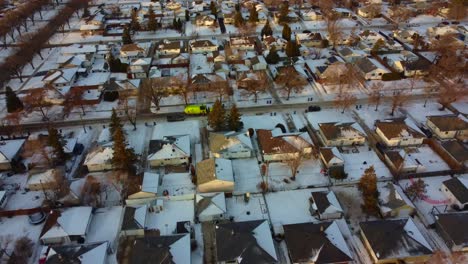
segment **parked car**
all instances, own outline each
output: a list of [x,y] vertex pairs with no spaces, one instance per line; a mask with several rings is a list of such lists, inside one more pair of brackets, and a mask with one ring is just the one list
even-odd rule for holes
[[316,112],[321,111],[321,107],[316,105],[313,105],[308,107],[308,112]]
[[176,114],[171,114],[167,115],[167,121],[170,122],[182,121],[185,120],[185,115],[181,113],[174,113]]

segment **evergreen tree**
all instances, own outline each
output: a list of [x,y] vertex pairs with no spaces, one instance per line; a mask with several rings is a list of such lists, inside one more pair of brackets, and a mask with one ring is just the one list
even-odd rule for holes
[[10,113],[22,110],[23,108],[23,104],[14,91],[8,86],[9,87],[6,87],[5,97],[7,109],[7,112]]
[[133,10],[131,16],[131,18],[130,27],[132,31],[139,31],[141,29],[140,24],[138,20],[138,12],[137,10]]
[[210,5],[211,14],[215,16],[216,18],[217,16],[218,11],[216,5],[214,1],[212,1],[211,0]]
[[249,20],[248,21],[252,23],[256,23],[259,22],[258,13],[255,6],[253,6],[250,10]]
[[233,131],[237,131],[241,129],[240,125],[241,123],[241,115],[236,105],[237,104],[233,104],[227,117],[227,124],[229,129]]
[[224,128],[226,119],[225,118],[225,110],[219,100],[218,101],[217,99],[208,115],[208,123],[210,127],[216,131],[220,131]]
[[179,31],[181,31],[183,27],[183,23],[181,21],[179,17],[177,20],[177,26]]
[[363,200],[362,208],[365,213],[373,215],[378,215],[379,211],[378,204],[378,199],[377,178],[374,167],[372,166],[365,170],[364,174],[361,178],[359,182],[358,187],[361,192]]
[[272,46],[268,54],[265,59],[268,64],[276,64],[279,62],[279,58],[280,59],[276,49],[275,46]]
[[289,57],[295,57],[300,56],[300,52],[299,47],[295,41],[288,41],[286,47],[286,55]]
[[63,146],[63,141],[61,136],[55,128],[49,128],[48,131],[48,145],[52,147],[53,149],[54,156],[54,160],[59,164],[63,164],[65,162],[66,158],[66,157]]
[[243,18],[241,13],[240,11],[236,11],[235,15],[234,16],[234,23],[235,27],[240,27],[244,25],[245,23],[244,18]]
[[122,40],[123,44],[132,44],[133,42],[133,41],[131,37],[130,30],[129,26],[125,26],[124,31],[123,29]]
[[188,9],[186,9],[185,12],[185,18],[187,22],[190,21],[190,13]]
[[152,31],[156,31],[157,29],[158,23],[157,25],[156,15],[153,9],[152,5],[151,4],[148,10],[148,30]]
[[83,11],[82,18],[85,18],[90,16],[90,12],[88,8],[86,6]]
[[265,36],[272,36],[273,34],[273,32],[270,25],[269,26],[269,21],[267,20],[266,24],[264,26],[261,31],[261,35],[262,41]]
[[115,132],[119,129],[122,129],[123,126],[120,119],[117,114],[116,110],[113,107],[112,111],[110,123],[109,128],[111,137],[113,140]]
[[291,36],[292,32],[291,29],[288,24],[286,24],[283,26],[282,33],[282,37],[286,40],[291,40]]
[[115,169],[129,170],[132,169],[133,164],[136,159],[133,149],[127,148],[126,143],[125,136],[121,128],[117,128],[114,135],[114,140],[113,145],[114,151],[113,156],[111,162]]

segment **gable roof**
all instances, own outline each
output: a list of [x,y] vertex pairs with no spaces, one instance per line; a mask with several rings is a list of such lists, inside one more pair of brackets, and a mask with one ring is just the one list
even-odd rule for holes
[[106,241],[102,243],[98,243],[82,245],[53,246],[49,251],[47,257],[46,264],[78,263],[82,263],[85,264],[90,263],[102,264],[106,263],[107,249],[108,245]]
[[319,123],[319,129],[320,129],[327,140],[334,140],[342,138],[348,138],[365,137],[364,133],[359,130],[358,131],[358,126],[353,122],[346,123],[330,122],[328,123]]
[[67,208],[62,211],[54,211],[51,215],[47,220],[48,224],[45,225],[41,235],[41,239],[68,236],[84,236],[86,233],[89,221],[92,216],[92,207],[84,206],[79,207],[71,207]]
[[334,158],[335,158],[343,162],[344,162],[344,158],[343,157],[336,147],[323,147],[319,149],[324,159],[327,164]]
[[464,246],[468,245],[468,225],[465,223],[468,223],[468,213],[459,212],[461,213],[454,213],[438,214],[435,216],[436,222],[439,226],[449,238],[453,241],[455,245],[460,245]]
[[129,263],[136,264],[146,264],[155,263],[162,264],[185,263],[190,263],[190,239],[188,234],[180,234],[182,235],[158,236],[150,236],[146,235],[143,237],[134,238],[128,240],[134,240],[126,244],[126,248],[129,252]]
[[391,209],[396,209],[406,205],[409,206],[413,207],[411,203],[401,191],[401,189],[389,181],[383,188],[379,188],[379,197],[381,201],[381,210],[385,212],[386,210]]
[[457,140],[446,140],[441,142],[442,147],[452,156],[459,162],[462,163],[468,161],[468,150],[466,146],[465,148],[465,145],[461,143]]
[[235,222],[216,225],[215,229],[216,233],[216,243],[217,261],[219,262],[238,261],[242,263],[277,263],[277,258],[270,230],[268,224],[265,220],[255,220],[257,221]]
[[311,196],[313,200],[316,207],[320,214],[327,213],[327,211],[334,213],[339,212],[343,212],[343,211],[335,195],[332,191],[327,192],[325,191],[317,191],[311,193]]
[[0,163],[5,162],[9,162],[13,160],[16,156],[23,146],[25,142],[25,139],[15,139],[13,140],[4,140],[0,141]]
[[134,43],[130,44],[125,44],[121,47],[120,51],[126,52],[131,51],[144,51],[144,48],[141,47],[137,44]]
[[211,40],[192,40],[191,42],[190,40],[190,45],[192,48],[209,47],[214,47],[218,45],[214,44]]
[[444,185],[446,186],[459,202],[463,204],[468,202],[468,191],[467,186],[468,180],[463,180],[463,181],[456,177],[450,179],[443,182]]
[[442,115],[440,116],[427,116],[427,119],[431,121],[434,125],[442,131],[454,131],[467,130],[468,128],[468,122],[455,115]]
[[363,58],[358,58],[355,63],[355,64],[362,72],[367,73],[371,72],[377,69],[377,66],[369,59],[365,57]]
[[210,182],[214,180],[230,181],[232,182],[234,181],[232,169],[232,165],[231,161],[227,159],[217,158],[211,158],[198,162],[196,166],[197,185],[199,185]]
[[406,124],[404,120],[400,119],[395,119],[391,120],[377,121],[375,123],[376,128],[380,129],[385,136],[385,137],[389,139],[398,138],[424,138],[425,136],[421,133],[412,128]]
[[219,193],[205,193],[201,194],[201,193],[196,195],[196,216],[205,215],[209,216],[214,215],[218,215],[226,213],[226,207],[225,196],[223,192]]
[[414,223],[411,218],[406,219],[388,220],[380,220],[364,222],[359,223],[362,232],[369,244],[371,249],[379,260],[399,258],[403,258],[413,256],[427,255],[432,254],[433,250]]
[[285,238],[285,240],[292,262],[297,263],[339,263],[352,261],[351,254],[349,249],[340,231],[336,222],[323,222],[315,224],[311,223],[306,223],[286,225],[283,226]]
[[281,137],[274,137],[271,130],[261,129],[256,130],[259,146],[264,154],[274,154],[291,153],[295,153],[299,151],[296,148]]
[[211,152],[215,153],[219,153],[232,151],[236,151],[246,149],[252,150],[253,149],[251,141],[249,136],[245,133],[209,133],[209,147]]
[[183,158],[190,157],[190,135],[183,135],[181,136],[170,136],[166,137],[162,140],[151,140],[150,143],[149,152],[150,154],[147,159],[150,160],[159,160],[166,159]]

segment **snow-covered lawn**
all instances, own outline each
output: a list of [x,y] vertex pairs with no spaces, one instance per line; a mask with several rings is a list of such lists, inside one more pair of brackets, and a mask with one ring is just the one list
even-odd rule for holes
[[424,107],[424,102],[415,102],[407,103],[409,104],[403,106],[401,111],[405,111],[407,115],[413,119],[416,123],[421,124],[426,124],[426,117],[436,115],[434,116],[452,114],[451,110],[446,109],[444,110],[440,110],[440,104],[434,101],[431,101],[427,102],[426,107]]
[[251,128],[256,129],[274,129],[277,124],[283,124],[286,128],[286,122],[282,116],[282,115],[271,116],[269,115],[263,114],[265,115],[246,116],[242,116],[241,118],[245,129]]
[[163,210],[158,213],[156,212],[148,212],[146,220],[146,227],[149,229],[159,229],[162,235],[169,235],[173,234],[176,229],[177,222],[184,221],[190,221],[193,225],[194,219],[194,200],[181,200],[177,201],[171,200],[164,200]]
[[317,130],[319,129],[318,123],[324,123],[335,122],[340,123],[357,122],[353,119],[352,112],[350,111],[345,111],[345,113],[340,113],[342,112],[338,109],[322,109],[321,111],[317,112],[310,112],[306,114],[305,115],[308,121],[316,131]]
[[230,198],[226,198],[227,218],[233,217],[234,222],[268,219],[268,210],[264,198],[262,194],[251,194],[248,202],[245,202],[243,195],[235,195]]
[[[452,178],[449,176],[438,176],[436,177],[428,177],[422,178],[427,185],[425,194],[426,198],[423,200],[418,199],[413,202],[422,218],[422,220],[426,226],[433,224],[435,220],[431,213],[436,206],[442,213],[447,205],[447,209],[450,209],[448,200],[446,195],[441,192],[442,181],[443,182]],[[398,182],[402,189],[404,190],[411,185],[411,179],[401,180]]]
[[[7,191],[7,198],[6,203],[3,209],[5,210],[9,210],[26,209],[40,207],[44,200],[44,192],[40,191],[26,191],[23,189],[27,188],[27,183],[29,176],[26,172],[23,174],[16,174],[12,176],[2,179],[3,186],[2,187],[3,190]],[[18,188],[18,190],[15,189]]]
[[355,110],[358,115],[370,129],[373,129],[376,120],[382,120],[401,117],[405,116],[400,111],[396,110],[393,116],[390,115],[391,111],[391,105],[385,104],[378,106],[378,111],[375,111],[375,105],[368,105],[367,108],[364,104],[362,108],[363,109]]
[[161,139],[166,136],[171,136],[190,135],[190,139],[192,144],[199,143],[200,141],[200,125],[199,121],[195,120],[189,121],[176,122],[166,123],[157,123],[153,130],[153,134],[151,139]]
[[267,177],[267,180],[269,184],[269,189],[273,191],[286,190],[290,190],[308,188],[320,187],[329,185],[328,177],[324,176],[321,172],[322,169],[320,160],[312,159],[306,159],[301,165],[298,170],[298,172],[294,181],[290,179],[291,177],[291,173],[289,168],[287,164],[283,163],[270,163],[268,170],[269,174]]
[[305,189],[290,191],[275,192],[266,194],[266,202],[267,202],[273,228],[275,234],[283,233],[283,225],[310,222],[319,222],[319,220],[311,215],[310,210],[310,203],[309,199],[312,191],[326,191],[326,188],[319,188],[317,189]]
[[256,158],[252,158],[248,159],[236,159],[232,160],[232,164],[234,175],[235,185],[234,194],[242,194],[247,192],[256,193],[261,191],[259,185],[262,180],[259,167],[258,162]]
[[165,189],[169,192],[169,196],[182,196],[188,195],[195,194],[195,185],[192,183],[190,173],[172,173],[170,174],[166,174],[162,176],[162,183],[158,189],[158,195],[162,196]]
[[362,146],[348,147],[342,147],[343,151],[341,153],[344,159],[344,170],[348,175],[346,179],[342,180],[338,180],[332,179],[335,184],[340,184],[357,183],[360,179],[366,169],[372,166],[374,167],[378,180],[388,180],[392,178],[391,173],[383,162],[379,158],[375,152],[371,148],[366,145]]
[[407,159],[413,159],[412,164],[419,164],[423,167],[422,172],[430,172],[450,170],[450,168],[446,162],[436,153],[432,149],[429,145],[423,145],[415,148],[407,149]]

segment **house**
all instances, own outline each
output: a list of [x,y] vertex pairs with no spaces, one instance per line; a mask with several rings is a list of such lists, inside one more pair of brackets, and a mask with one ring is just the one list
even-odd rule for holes
[[198,26],[213,26],[216,21],[215,17],[212,15],[200,15],[195,18],[195,24]]
[[197,220],[201,222],[210,221],[220,220],[226,218],[226,214],[227,212],[226,207],[225,196],[223,192],[219,193],[204,193],[196,194],[195,199],[195,207]]
[[85,242],[86,237],[92,217],[92,207],[84,206],[79,207],[71,207],[59,210],[52,210],[47,219],[40,235],[40,239],[41,243],[46,245],[53,244],[67,244],[73,241],[82,244]]
[[327,168],[338,166],[344,166],[344,158],[336,147],[323,147],[321,148],[320,149],[320,157],[322,161]]
[[338,53],[346,62],[353,63],[357,61],[359,59],[367,56],[366,52],[360,49],[353,48],[349,47],[344,47],[340,49],[338,49]]
[[232,163],[230,160],[221,158],[211,158],[198,162],[196,166],[196,176],[197,192],[205,193],[212,192],[226,192],[231,193],[234,189],[234,179],[232,167]]
[[381,64],[376,60],[372,58],[362,57],[364,58],[358,58],[355,62],[355,64],[358,70],[366,80],[381,80],[383,74],[390,73],[390,71],[388,70]]
[[33,173],[29,176],[27,183],[27,188],[33,191],[43,191],[57,188],[58,182],[57,184],[57,179],[60,178],[64,177],[63,173],[61,170],[55,169],[49,169],[41,172]]
[[182,45],[181,41],[177,40],[173,41],[165,40],[158,45],[158,51],[160,55],[176,55],[180,53]]
[[402,218],[409,217],[415,214],[415,208],[411,202],[406,196],[401,188],[390,182],[386,182],[388,183],[384,186],[378,189],[379,193],[379,205],[380,211],[383,217],[389,217]]
[[148,172],[144,172],[142,182],[139,190],[133,193],[129,193],[126,202],[127,205],[143,204],[153,200],[157,197],[158,191],[158,187],[160,182],[160,178],[158,173]]
[[209,133],[209,143],[210,155],[211,157],[229,159],[246,158],[250,158],[253,152],[253,148],[251,140],[247,133],[241,133],[230,132],[226,133]]
[[102,93],[104,97],[108,93],[117,93],[119,98],[120,97],[126,97],[137,96],[141,81],[140,79],[128,79],[126,78],[122,80],[118,80],[114,77],[111,77],[103,86],[103,88]]
[[141,58],[146,57],[150,57],[150,50],[152,46],[151,42],[141,42],[136,44],[137,43],[127,44],[123,45],[120,50],[120,59],[122,63],[128,63],[133,59]]
[[269,226],[267,220],[254,220],[256,221],[233,222],[215,225],[216,247],[216,251],[217,263],[278,263],[278,259],[276,253],[275,248]]
[[344,8],[333,8],[332,12],[336,13],[337,14],[342,18],[344,18],[351,17],[352,15],[352,11],[348,9]]
[[345,75],[348,69],[347,65],[339,58],[334,56],[329,58],[309,61],[306,62],[306,67],[313,75],[317,81],[321,83],[332,84],[339,84],[341,76]]
[[52,246],[48,247],[46,251],[46,257],[44,264],[67,263],[81,263],[86,264],[88,263],[103,264],[107,263],[107,256],[108,242],[100,242],[98,243],[92,243],[81,245]]
[[282,50],[286,47],[287,43],[287,41],[281,37],[279,35],[278,37],[272,36],[264,36],[262,43],[265,45],[266,49],[266,50],[270,50],[273,46],[278,51]]
[[284,233],[284,238],[291,263],[333,263],[338,264],[353,263],[352,255],[350,250],[337,223],[333,220],[332,222],[306,223],[283,225]]
[[416,226],[411,218],[406,219],[388,220],[381,220],[362,222],[359,225],[361,238],[370,256],[373,263],[397,263],[401,262],[408,263],[424,263],[430,258],[433,252],[432,248]]
[[167,136],[162,139],[156,139],[150,140],[150,143],[148,152],[149,154],[147,158],[151,167],[154,167],[170,165],[186,165],[190,163],[191,152],[190,149],[190,135],[181,135],[179,136]]
[[308,47],[322,48],[326,46],[326,42],[324,42],[324,38],[320,32],[315,32],[313,33],[299,33],[295,34],[296,43],[299,45],[303,46]]
[[122,225],[120,230],[121,236],[144,236],[145,232],[144,231],[146,227],[146,220],[148,212],[148,205],[135,205],[133,206],[126,206],[124,210],[124,217],[123,215]]
[[312,215],[317,215],[320,220],[337,219],[341,218],[343,216],[344,212],[339,203],[335,195],[332,191],[327,192],[325,191],[317,191],[311,193],[311,205],[310,210]]
[[374,18],[379,16],[380,14],[380,8],[378,9],[376,9],[378,4],[370,4],[368,5],[359,7],[357,10],[357,14],[362,17],[365,18]]
[[304,20],[311,20],[315,21],[318,20],[322,20],[323,18],[323,16],[320,10],[312,9],[311,10],[305,11],[300,11],[302,12],[302,16]]
[[42,80],[45,84],[49,84],[56,88],[61,88],[66,86],[70,86],[75,82],[79,68],[77,67],[73,67],[75,68],[67,68],[52,70],[47,73],[43,78]]
[[353,122],[342,123],[336,122],[332,122],[328,123],[319,123],[318,125],[319,127],[318,134],[325,146],[345,146],[358,145],[362,145],[366,142],[365,134],[359,126],[359,125]]
[[399,174],[410,173],[416,173],[424,171],[424,166],[416,161],[407,154],[405,150],[390,150],[385,152],[385,159],[390,168],[395,172]]
[[466,146],[457,140],[445,140],[440,142],[440,144],[443,150],[450,158],[458,163],[460,167],[468,167],[468,150]]
[[232,49],[243,50],[255,50],[257,38],[255,37],[231,37],[229,41],[231,50]]
[[13,139],[11,140],[0,140],[0,171],[5,171],[13,169],[19,163],[20,159],[21,159],[20,154],[23,148],[24,144],[26,140],[24,139]]
[[250,67],[251,65],[252,70],[266,70],[268,65],[264,57],[262,56],[256,56],[249,60]]
[[457,138],[463,141],[468,139],[468,122],[462,117],[454,115],[441,115],[437,116],[427,116],[426,126],[430,128],[433,133],[440,139],[452,139]]
[[118,263],[123,264],[150,263],[169,263],[180,264],[191,263],[191,258],[190,235],[188,234],[160,235],[156,234],[147,234],[143,236],[126,236],[121,239],[119,250],[119,258]]
[[430,61],[424,58],[419,58],[415,60],[405,61],[401,62],[404,69],[404,75],[407,77],[421,76],[425,76],[429,74],[432,64]]
[[439,214],[435,215],[435,223],[436,229],[445,242],[452,252],[459,251],[465,252],[468,251],[468,226],[465,224],[468,223],[468,213],[464,212],[458,213],[449,213]]
[[442,183],[441,190],[447,197],[450,203],[456,208],[463,210],[468,208],[468,180],[465,178],[459,177],[454,177],[448,180],[447,180]]
[[312,152],[312,145],[308,137],[307,133],[297,133],[285,134],[281,133],[279,129],[272,130],[258,129],[256,131],[259,148],[261,151],[264,161],[280,161],[293,159],[299,155],[310,155]]
[[421,145],[425,139],[425,135],[413,128],[406,124],[404,119],[394,119],[390,120],[384,120],[382,121],[378,120],[375,122],[376,132],[379,136],[385,145],[389,147],[404,146]]
[[213,87],[217,87],[217,89],[222,89],[223,87],[228,90],[228,83],[227,78],[225,74],[221,72],[217,73],[197,74],[196,74],[191,77],[191,81],[192,87],[195,91],[212,91]]
[[191,53],[198,53],[213,52],[218,50],[218,45],[210,40],[196,39],[197,40],[193,40],[189,41],[189,45],[191,50]]
[[109,146],[104,147],[100,146],[92,150],[88,153],[83,164],[85,166],[86,166],[89,172],[93,172],[111,170],[115,167],[113,165],[111,162],[113,155],[114,151],[112,147],[107,147]]
[[148,78],[148,75],[149,69],[151,65],[152,58],[140,58],[138,59],[132,59],[128,68],[127,69],[127,73],[129,78],[134,79],[143,79]]

